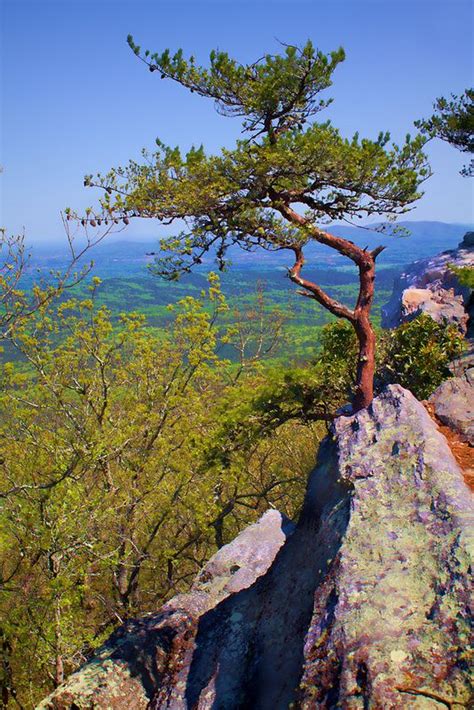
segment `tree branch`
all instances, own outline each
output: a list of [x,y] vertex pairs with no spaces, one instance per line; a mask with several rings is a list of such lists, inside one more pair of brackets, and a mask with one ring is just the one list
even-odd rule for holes
[[380,246],[376,247],[371,253],[373,259],[375,260],[379,254],[387,248],[381,244]]
[[304,263],[304,259],[302,247],[295,244],[292,248],[295,254],[295,263],[289,271],[289,278],[307,291],[297,291],[300,294],[314,299],[332,313],[338,317],[342,317],[353,323],[354,317],[354,312],[343,304],[332,298],[320,287],[316,284],[300,277],[300,273]]
[[367,253],[352,242],[343,238],[333,235],[317,227],[304,217],[299,214],[287,204],[281,201],[281,197],[276,191],[270,190],[270,197],[274,202],[273,207],[286,219],[293,224],[297,226],[307,233],[315,240],[322,244],[334,249],[343,255],[349,258],[360,267],[367,259]]

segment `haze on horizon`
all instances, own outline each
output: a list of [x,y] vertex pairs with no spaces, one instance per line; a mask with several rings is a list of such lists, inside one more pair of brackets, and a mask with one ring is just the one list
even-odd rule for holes
[[[41,0],[3,0],[2,9],[2,94],[2,212],[0,223],[13,233],[25,228],[29,244],[65,239],[59,213],[66,205],[80,210],[97,201],[97,191],[83,189],[83,174],[102,171],[140,157],[142,147],[153,149],[155,137],[184,149],[201,142],[210,153],[231,145],[239,134],[239,121],[218,116],[211,103],[149,73],[129,49],[124,38],[131,32],[138,44],[153,50],[181,48],[205,64],[210,50],[217,46],[243,61],[253,61],[266,52],[280,51],[278,41],[301,45],[308,37],[326,53],[342,45],[348,58],[336,71],[333,86],[325,95],[335,97],[332,106],[319,117],[330,118],[343,134],[375,137],[381,130],[390,130],[394,141],[402,142],[407,132],[415,133],[413,120],[430,115],[435,97],[461,92],[473,83],[473,6],[470,0],[291,0],[204,0],[186,1],[104,0],[99,3],[88,0]],[[425,185],[425,195],[403,219],[469,223],[474,222],[472,181],[458,174],[467,157],[441,141],[431,141],[427,150],[435,174]],[[145,239],[164,233],[155,221],[137,220],[119,237]]]

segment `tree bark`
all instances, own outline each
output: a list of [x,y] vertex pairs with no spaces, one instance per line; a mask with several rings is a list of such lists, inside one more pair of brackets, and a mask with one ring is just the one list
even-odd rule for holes
[[359,264],[359,280],[360,286],[358,300],[354,312],[353,325],[359,344],[355,390],[353,405],[353,411],[357,412],[369,406],[373,399],[373,383],[375,371],[375,361],[376,341],[375,334],[370,319],[370,315],[374,294],[375,270],[375,258],[373,254],[366,252],[362,260]]
[[313,298],[335,316],[348,320],[354,328],[359,344],[355,390],[352,405],[354,413],[369,406],[373,400],[374,386],[376,338],[370,319],[370,315],[374,294],[375,270],[375,259],[385,247],[378,247],[371,252],[359,247],[348,240],[328,233],[316,227],[286,204],[280,204],[278,208],[281,214],[290,222],[308,231],[315,240],[332,248],[350,259],[357,265],[359,272],[359,292],[356,305],[353,310],[332,298],[316,284],[301,277],[304,260],[303,250],[300,244],[290,246],[295,255],[295,263],[289,271],[290,279],[303,288],[302,295]]
[[357,412],[369,406],[373,400],[374,392],[373,384],[375,369],[375,349],[376,341],[374,331],[368,316],[364,315],[359,319],[354,322],[354,327],[359,343],[359,347],[356,378],[355,391],[353,403],[353,413]]

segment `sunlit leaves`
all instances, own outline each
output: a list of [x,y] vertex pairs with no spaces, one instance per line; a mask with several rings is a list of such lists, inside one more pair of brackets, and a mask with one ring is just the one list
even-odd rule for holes
[[423,314],[411,321],[403,324],[387,336],[385,346],[386,350],[385,361],[381,369],[381,378],[391,382],[396,382],[409,389],[420,399],[426,399],[443,380],[450,376],[449,364],[465,350],[465,341],[456,326],[439,323],[435,322],[430,316]]
[[213,50],[210,54],[208,67],[198,66],[193,56],[186,60],[181,49],[172,55],[168,49],[161,53],[141,53],[141,49],[134,42],[133,38],[129,35],[128,42],[133,52],[144,60],[152,71],[158,71],[161,76],[175,80],[193,92],[215,100],[218,111],[226,115],[235,115],[243,117],[245,130],[255,132],[271,123],[280,129],[286,128],[288,115],[292,111],[290,125],[296,121],[300,126],[311,116],[328,104],[328,100],[319,99],[318,94],[331,85],[331,75],[338,64],[344,60],[344,51],[340,49],[327,55],[319,51],[308,41],[302,48],[287,45],[282,54],[268,54],[252,64],[244,65],[229,56],[225,51]]
[[[227,345],[238,335],[218,322],[229,312],[216,275],[210,275],[208,289],[196,297],[186,297],[174,309],[174,317],[166,333],[155,333],[138,314],[123,314],[118,322],[107,309],[95,304],[100,279],[95,279],[87,296],[44,307],[26,322],[15,324],[14,337],[21,360],[2,365],[0,401],[1,483],[0,492],[0,568],[2,632],[12,647],[10,662],[21,702],[32,706],[50,688],[58,657],[69,674],[122,618],[157,608],[166,597],[186,588],[206,558],[222,543],[272,504],[293,515],[302,493],[309,460],[300,452],[312,449],[297,442],[315,441],[316,435],[292,421],[273,419],[272,431],[259,442],[253,437],[242,438],[229,454],[226,475],[209,454],[221,440],[225,416],[224,401],[232,408],[260,389],[265,377],[251,362],[236,385],[235,368],[217,352],[224,339]],[[262,416],[257,406],[253,419]]]

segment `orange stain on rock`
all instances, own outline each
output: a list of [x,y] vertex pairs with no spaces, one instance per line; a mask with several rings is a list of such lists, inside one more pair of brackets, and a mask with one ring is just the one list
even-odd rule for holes
[[454,431],[448,426],[442,423],[437,417],[435,413],[433,404],[425,401],[423,403],[428,412],[440,431],[445,437],[454,456],[463,473],[464,479],[469,487],[474,491],[474,449],[466,442]]

